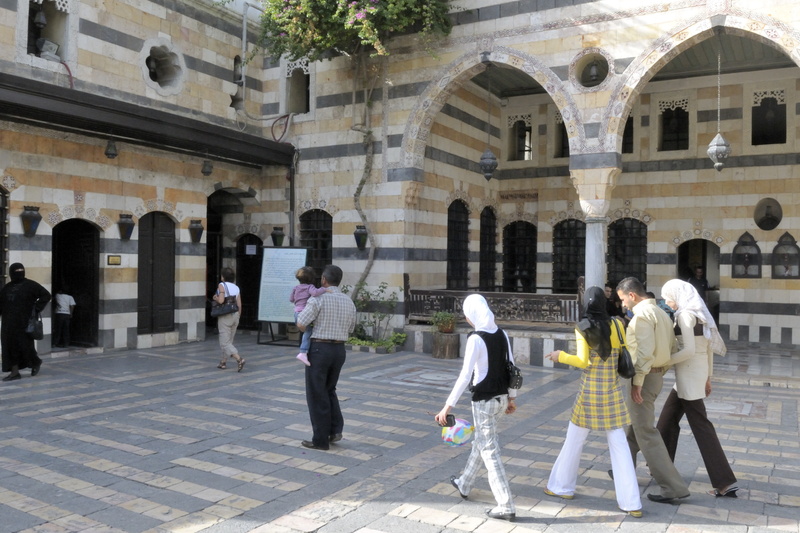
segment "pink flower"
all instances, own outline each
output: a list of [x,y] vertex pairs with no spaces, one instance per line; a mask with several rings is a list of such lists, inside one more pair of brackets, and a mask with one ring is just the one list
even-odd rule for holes
[[366,15],[362,12],[360,12],[355,15],[357,19],[361,19],[365,18]]

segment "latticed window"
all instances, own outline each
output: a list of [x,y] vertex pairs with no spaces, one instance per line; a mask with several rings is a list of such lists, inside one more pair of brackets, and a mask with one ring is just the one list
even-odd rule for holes
[[733,250],[732,259],[732,278],[761,278],[761,267],[762,261],[760,249],[752,235],[746,231],[740,238]]
[[786,128],[787,124],[786,113],[785,92],[781,90],[761,91],[755,93],[752,110],[752,126],[751,141],[752,145],[781,144],[786,143]]
[[534,224],[523,221],[517,221],[505,226],[503,233],[503,292],[536,292],[537,254],[537,229]]
[[607,263],[608,281],[614,286],[623,279],[630,276],[635,277],[646,284],[647,262],[647,226],[641,221],[631,218],[622,218],[611,223],[608,228],[608,250]]
[[480,231],[479,286],[480,291],[494,291],[496,282],[496,255],[497,233],[497,225],[496,216],[492,208],[486,206],[481,213]]
[[300,245],[307,248],[307,266],[314,268],[316,275],[315,282],[318,286],[321,279],[322,272],[326,266],[332,263],[332,216],[323,210],[316,209],[308,211],[300,216]]
[[660,141],[659,151],[666,151],[685,150],[689,148],[689,124],[688,99],[673,100],[659,102],[660,118]]
[[787,231],[779,240],[777,245],[774,249],[772,255],[772,279],[800,279],[800,248],[798,248],[796,240]]
[[569,219],[556,224],[553,231],[553,293],[569,294],[578,293],[578,278],[584,275],[585,267],[585,222],[575,219]]
[[462,201],[456,200],[448,207],[447,272],[447,289],[466,290],[468,285],[469,226],[469,212],[467,206]]

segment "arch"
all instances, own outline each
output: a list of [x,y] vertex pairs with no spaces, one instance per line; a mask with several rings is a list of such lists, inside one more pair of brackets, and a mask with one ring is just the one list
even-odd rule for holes
[[241,183],[237,184],[227,181],[224,182],[220,181],[215,183],[205,191],[207,198],[219,191],[223,191],[228,193],[235,197],[245,206],[257,206],[261,204],[259,193],[254,189],[246,184]]
[[780,50],[800,66],[800,34],[776,19],[749,11],[739,11],[736,15],[719,11],[696,17],[665,33],[631,62],[619,79],[601,119],[601,132],[605,132],[599,143],[602,151],[620,151],[625,120],[632,107],[632,103],[644,87],[660,69],[679,54],[695,45],[712,37],[719,32],[723,32],[756,40]]
[[[407,121],[401,146],[402,154],[401,166],[419,173],[423,172],[426,147],[430,138],[430,132],[437,115],[452,94],[467,81],[485,69],[485,65],[481,61],[482,49],[475,48],[456,59],[435,76],[420,96]],[[563,82],[541,61],[535,57],[511,48],[498,46],[491,48],[489,58],[492,62],[507,64],[525,72],[541,85],[553,100],[565,122],[570,140],[570,149],[575,153],[585,142],[584,128],[579,124],[580,116],[578,108],[569,92],[563,86]]]

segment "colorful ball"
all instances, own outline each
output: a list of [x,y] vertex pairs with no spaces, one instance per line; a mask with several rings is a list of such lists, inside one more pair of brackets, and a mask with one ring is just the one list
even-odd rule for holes
[[456,419],[454,427],[442,427],[442,440],[447,444],[451,446],[461,446],[467,443],[471,438],[474,431],[474,426],[468,421],[461,419]]

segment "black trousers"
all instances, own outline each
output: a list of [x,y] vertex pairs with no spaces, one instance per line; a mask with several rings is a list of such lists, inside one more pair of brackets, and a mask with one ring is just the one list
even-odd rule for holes
[[52,341],[54,346],[70,346],[70,330],[71,314],[57,313],[54,316],[53,339]]
[[680,421],[685,414],[698,446],[712,485],[716,489],[720,489],[736,483],[736,478],[724,453],[713,425],[708,419],[703,399],[693,400],[685,400],[678,397],[677,391],[673,389],[666,400],[657,424],[657,428],[661,434],[671,459],[674,461],[680,433]]
[[306,394],[309,413],[313,431],[313,443],[324,448],[328,448],[330,436],[343,432],[344,422],[340,407],[336,389],[340,373],[346,359],[346,353],[344,344],[339,344],[316,342],[312,339],[311,346],[307,356],[311,365],[305,368]]

